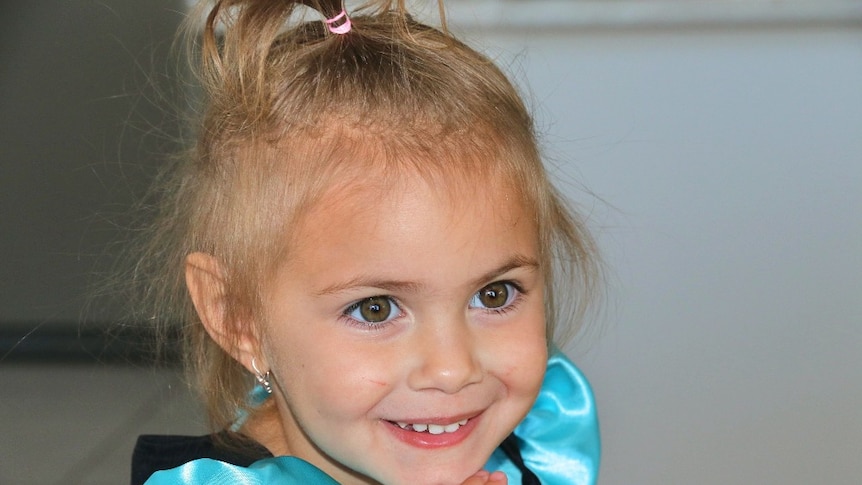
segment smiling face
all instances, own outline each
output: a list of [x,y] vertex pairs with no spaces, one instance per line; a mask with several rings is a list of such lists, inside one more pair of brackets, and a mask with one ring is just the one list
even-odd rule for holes
[[289,253],[264,291],[261,356],[274,375],[276,400],[285,438],[267,445],[277,454],[292,454],[315,464],[341,483],[458,484],[481,468],[491,453],[529,411],[540,387],[547,359],[543,286],[536,227],[514,194],[483,180],[460,183],[461,189],[436,189],[417,176],[388,184],[350,185],[329,192],[310,209],[294,232]]

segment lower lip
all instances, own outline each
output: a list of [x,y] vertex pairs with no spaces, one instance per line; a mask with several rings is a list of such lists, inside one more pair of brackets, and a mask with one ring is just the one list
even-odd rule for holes
[[450,447],[458,444],[466,439],[475,428],[480,417],[480,415],[470,419],[456,431],[451,433],[444,432],[440,434],[434,435],[428,432],[416,432],[409,429],[404,429],[394,423],[383,421],[390,431],[401,441],[407,444],[415,447],[428,449]]

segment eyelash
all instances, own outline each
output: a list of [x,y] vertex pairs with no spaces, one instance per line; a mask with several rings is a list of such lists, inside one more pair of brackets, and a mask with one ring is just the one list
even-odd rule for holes
[[[371,297],[361,299],[352,303],[342,311],[341,317],[348,325],[369,331],[377,331],[385,328],[405,314],[398,300],[391,296],[387,295],[376,295]],[[498,315],[504,315],[517,308],[527,293],[522,286],[513,281],[507,280],[496,281],[484,286],[471,296],[470,303],[479,296],[481,292],[494,285],[502,284],[511,289],[514,294],[509,296],[504,304],[499,307],[490,308],[469,306],[469,308],[479,310],[488,313]],[[363,304],[377,299],[384,299],[398,311],[396,316],[377,322],[370,322],[360,320],[351,316],[351,314],[358,310]]]

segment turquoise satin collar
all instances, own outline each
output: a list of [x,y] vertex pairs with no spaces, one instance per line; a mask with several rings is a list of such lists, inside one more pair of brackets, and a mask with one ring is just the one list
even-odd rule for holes
[[[541,390],[534,406],[515,431],[525,465],[540,478],[542,485],[593,485],[597,482],[600,454],[599,429],[594,399],[586,377],[561,353],[555,353],[550,358]],[[312,465],[296,457],[274,457],[260,460],[246,468],[210,459],[198,459],[171,470],[156,472],[145,485],[224,485],[240,483],[248,485],[260,485],[272,483],[338,485],[334,480]],[[521,480],[521,473],[499,448],[494,452],[485,466],[486,470],[506,472],[510,484],[517,485]]]
[[281,456],[259,460],[246,468],[211,459],[197,459],[174,469],[156,472],[146,481],[144,485],[234,485],[239,484],[246,485],[293,484],[338,485],[338,483],[316,467],[305,461],[294,457]]

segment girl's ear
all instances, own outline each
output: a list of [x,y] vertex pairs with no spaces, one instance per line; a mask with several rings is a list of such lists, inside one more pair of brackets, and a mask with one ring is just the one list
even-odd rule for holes
[[227,310],[225,274],[220,263],[214,256],[200,252],[188,254],[185,264],[185,280],[195,309],[208,334],[217,344],[236,360],[249,369],[251,360],[257,354],[258,344],[257,337],[250,327],[228,320]]

